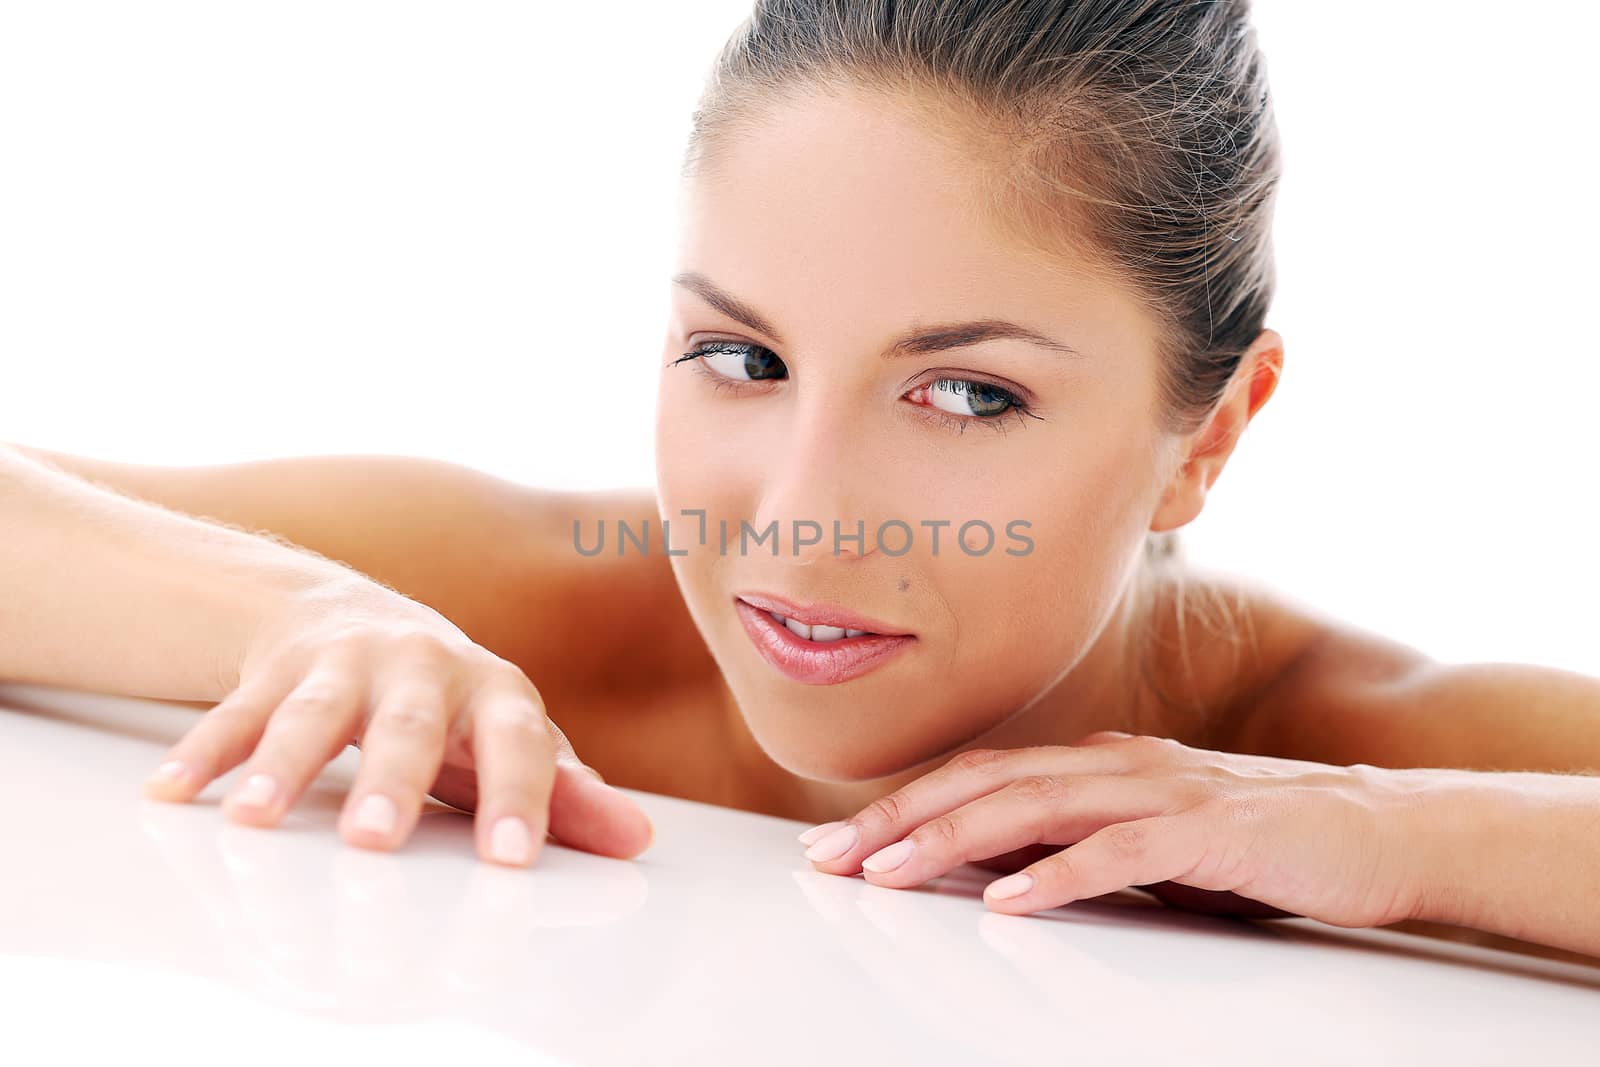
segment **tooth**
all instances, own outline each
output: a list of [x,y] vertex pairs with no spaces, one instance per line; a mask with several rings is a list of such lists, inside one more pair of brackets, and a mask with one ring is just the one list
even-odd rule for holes
[[808,640],[824,642],[860,636],[869,632],[863,630],[822,625],[808,626],[769,610],[767,614],[778,624],[783,625],[797,635]]

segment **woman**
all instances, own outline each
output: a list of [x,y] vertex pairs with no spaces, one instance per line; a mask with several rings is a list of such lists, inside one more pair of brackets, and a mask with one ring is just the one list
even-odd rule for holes
[[[571,846],[626,857],[648,846],[649,827],[628,799],[579,773],[578,757],[617,784],[822,823],[802,837],[818,869],[907,888],[969,860],[1016,873],[985,891],[991,908],[1021,914],[1138,884],[1179,905],[1251,915],[1300,914],[1351,927],[1424,917],[1600,953],[1600,928],[1580,891],[1600,873],[1589,825],[1600,808],[1600,780],[1558,773],[1596,765],[1600,682],[1565,672],[1503,665],[1449,667],[1258,588],[1187,570],[1173,547],[1282,373],[1283,338],[1263,325],[1274,288],[1269,225],[1280,160],[1264,72],[1245,3],[761,0],[717,60],[685,159],[681,241],[659,387],[656,493],[536,492],[441,463],[347,456],[171,470],[22,450],[121,493],[308,548],[326,560],[274,544],[270,580],[229,562],[268,549],[235,529],[205,554],[167,549],[145,572],[178,591],[162,616],[215,619],[203,633],[172,630],[165,673],[69,663],[69,616],[1,664],[8,676],[220,702],[174,748],[151,794],[180,802],[243,762],[229,815],[271,826],[343,745],[359,740],[364,756],[339,828],[352,844],[395,849],[413,829],[425,793],[477,812],[479,850],[499,863],[532,863],[546,830]],[[91,495],[105,516],[153,526],[99,553],[152,554],[156,510],[56,478],[49,492]],[[171,537],[224,538],[176,516],[161,516]],[[153,638],[104,633],[113,648],[147,650]],[[201,594],[189,575],[234,575]]]

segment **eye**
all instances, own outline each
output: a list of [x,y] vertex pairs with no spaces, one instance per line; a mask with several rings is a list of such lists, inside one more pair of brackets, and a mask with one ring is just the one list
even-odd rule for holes
[[908,395],[927,415],[962,433],[968,425],[979,424],[991,429],[1002,430],[1010,415],[1020,422],[1024,417],[1039,418],[1022,398],[1007,390],[991,383],[966,379],[938,378],[917,387]]
[[[917,386],[907,395],[921,414],[958,433],[973,424],[1004,432],[1006,422],[1038,417],[1020,396],[993,383],[968,379],[938,378]],[[695,346],[667,365],[695,361],[716,390],[739,390],[747,384],[787,380],[787,367],[770,349],[747,342],[714,339]]]
[[684,353],[675,363],[698,359],[717,376],[738,381],[757,381],[782,380],[786,375],[786,368],[774,353],[761,346],[743,342],[725,341],[709,341],[701,344]]
[[1003,414],[1018,404],[1017,398],[997,387],[986,383],[957,379],[940,378],[935,380],[928,386],[926,394],[933,406],[953,413],[971,416],[991,416]]

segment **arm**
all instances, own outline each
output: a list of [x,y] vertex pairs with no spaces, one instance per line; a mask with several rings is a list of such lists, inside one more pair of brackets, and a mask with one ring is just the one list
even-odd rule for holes
[[1385,767],[1435,767],[1486,770],[1600,773],[1600,679],[1561,669],[1514,663],[1442,664],[1411,647],[1279,600],[1265,609],[1276,645],[1293,651],[1234,714],[1238,725],[1230,738],[1232,750],[1343,765],[1365,763]]
[[[207,466],[166,466],[130,464],[13,446],[40,461],[114,490],[181,512],[286,540],[344,564],[438,611],[480,645],[520,666],[556,706],[602,685],[613,691],[659,692],[661,687],[704,676],[714,668],[660,548],[654,493],[647,489],[581,493],[530,489],[457,464],[407,456],[353,455],[293,457]],[[638,530],[646,517],[651,520],[652,551],[614,554],[614,524],[620,516]],[[592,544],[601,518],[607,524],[607,552],[584,558],[573,549],[573,520],[581,521],[585,544]]]
[[1441,664],[1406,646],[1275,600],[1268,613],[1280,647],[1294,650],[1244,709],[1231,749],[1346,766],[1361,763],[1390,768],[1418,784],[1403,838],[1417,854],[1418,890],[1413,920],[1448,924],[1600,957],[1600,923],[1592,903],[1600,872],[1600,679],[1554,668],[1512,663]]
[[[329,759],[356,738],[363,744],[362,764],[340,820],[343,837],[368,847],[393,848],[411,834],[427,792],[475,813],[477,847],[484,858],[514,865],[531,863],[548,831],[577,848],[626,857],[649,845],[650,825],[633,802],[587,775],[561,728],[547,719],[545,697],[519,666],[478,646],[438,611],[382,587],[349,567],[296,548],[97,486],[0,443],[0,679],[87,688],[104,692],[216,703],[170,750],[146,791],[179,802],[191,801],[209,782],[243,762],[246,768],[224,805],[231,817],[260,827],[276,824]],[[350,501],[318,500],[330,515],[348,517],[364,498],[352,481]],[[178,471],[181,498],[196,501],[195,484]],[[384,545],[382,526],[366,540]]]
[[1418,796],[1405,841],[1418,851],[1419,894],[1413,918],[1465,927],[1600,957],[1600,912],[1593,904],[1600,882],[1600,778],[1585,775],[1466,771],[1455,772],[1425,769],[1414,773],[1433,776]]
[[38,463],[12,448],[0,446],[0,591],[0,679],[87,688],[107,692],[170,699],[219,700],[236,682],[242,657],[261,620],[320,587],[341,588],[360,582],[348,569],[321,558],[108,492]]

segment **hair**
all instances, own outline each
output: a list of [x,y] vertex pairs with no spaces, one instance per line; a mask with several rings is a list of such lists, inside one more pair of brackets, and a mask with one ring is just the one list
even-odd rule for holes
[[[788,91],[874,91],[926,113],[930,131],[947,133],[971,155],[990,217],[1031,248],[1083,257],[1118,274],[1158,325],[1156,423],[1169,433],[1191,433],[1210,415],[1262,325],[1276,285],[1269,226],[1282,162],[1262,55],[1249,17],[1249,0],[760,0],[717,55],[696,110],[682,168],[685,179],[708,169],[727,135],[761,122]],[[1184,556],[1175,529],[1146,535],[1134,594],[1147,606],[1161,585],[1176,593],[1178,631],[1186,675]],[[1220,594],[1204,585],[1198,607],[1208,629],[1229,616]],[[1165,704],[1174,700],[1149,672],[1154,633],[1138,644],[1139,668]]]

